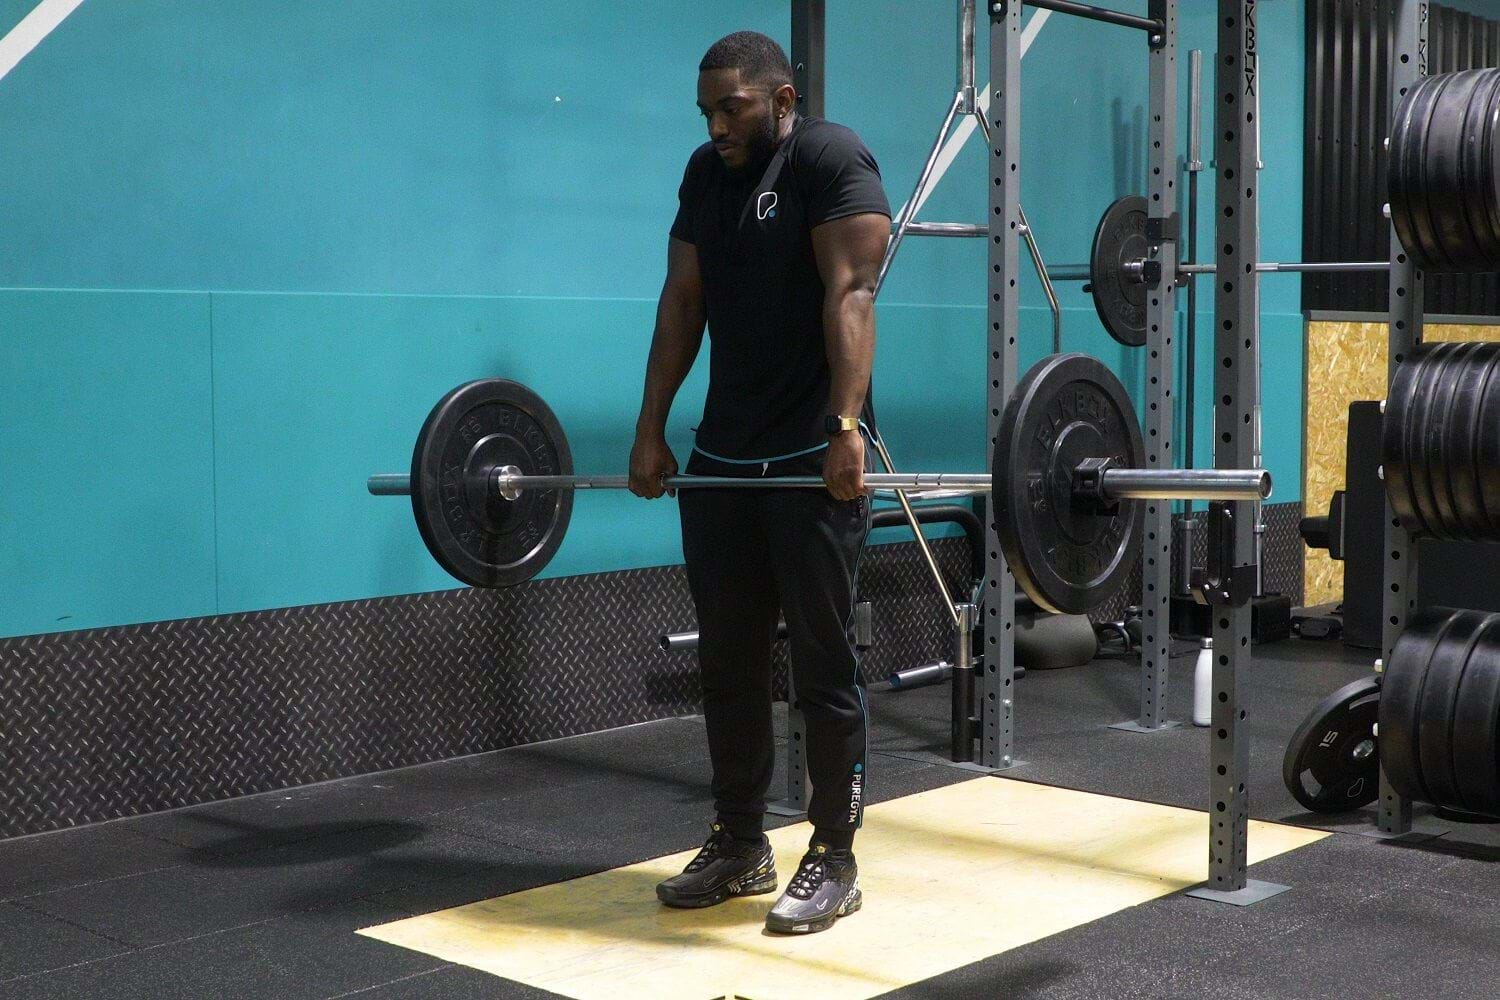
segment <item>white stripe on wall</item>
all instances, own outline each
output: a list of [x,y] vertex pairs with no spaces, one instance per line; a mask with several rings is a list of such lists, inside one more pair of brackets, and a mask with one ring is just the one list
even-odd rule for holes
[[82,4],[83,0],[42,0],[37,6],[0,40],[0,79],[2,79],[64,20]]
[[[926,190],[917,203],[914,219],[964,145],[977,128],[976,122],[972,116],[965,116],[951,133],[940,154]],[[1022,32],[1020,43],[1020,50],[1023,57],[1052,12],[1044,9],[1034,9],[1031,17]],[[980,88],[979,100],[980,114],[988,115],[990,103],[990,89],[987,83]]]

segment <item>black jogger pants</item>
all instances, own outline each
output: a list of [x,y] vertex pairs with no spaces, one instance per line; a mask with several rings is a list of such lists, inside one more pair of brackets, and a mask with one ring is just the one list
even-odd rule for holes
[[[807,725],[806,756],[811,786],[809,817],[817,831],[848,837],[862,822],[867,746],[865,693],[850,629],[859,561],[869,529],[869,500],[837,501],[823,489],[689,489],[679,494],[685,561],[698,621],[704,709],[713,775],[712,789],[719,820],[732,834],[747,839],[760,836],[775,755],[772,721],[771,649],[780,615],[786,618],[794,691]],[[754,476],[821,475],[823,452],[799,458],[748,467],[722,464],[695,453],[687,471],[693,474]]]

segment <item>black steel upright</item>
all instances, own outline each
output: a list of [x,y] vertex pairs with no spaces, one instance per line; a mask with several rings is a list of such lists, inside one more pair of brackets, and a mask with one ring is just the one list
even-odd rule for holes
[[[1178,107],[1177,36],[1177,0],[1151,0],[1148,8],[1152,19],[1160,24],[1160,41],[1149,50],[1148,195],[1148,254],[1160,264],[1160,280],[1150,289],[1147,304],[1147,330],[1145,438],[1148,468],[1169,469],[1177,466],[1174,443],[1176,302],[1179,220],[1176,160]],[[1142,559],[1142,632],[1139,716],[1131,730],[1150,733],[1173,727],[1166,717],[1166,696],[1171,648],[1170,632],[1172,501],[1147,501]]]
[[[1215,295],[1215,467],[1250,467],[1255,445],[1255,344],[1258,338],[1258,187],[1255,110],[1258,102],[1260,41],[1256,21],[1258,0],[1218,0],[1218,41],[1213,105],[1216,110],[1217,220]],[[1254,531],[1256,505],[1250,501],[1211,505],[1209,546],[1221,555],[1210,561],[1225,593],[1214,606],[1209,819],[1209,879],[1191,894],[1237,904],[1250,903],[1287,888],[1248,881],[1248,819],[1249,730],[1239,684],[1242,669],[1250,664],[1251,597],[1256,573]]]
[[[1388,500],[1385,507],[1382,662],[1388,662],[1392,650],[1416,604],[1417,580],[1416,550],[1409,532],[1399,523]],[[1423,275],[1408,258],[1392,226],[1389,238],[1392,266],[1390,274],[1388,379],[1393,382],[1401,364],[1422,339],[1423,313]],[[1417,0],[1400,0],[1396,9],[1396,31],[1391,73],[1391,119],[1405,94],[1427,70],[1428,3]],[[1382,768],[1377,826],[1382,832],[1395,835],[1410,832],[1412,820],[1411,803],[1391,787]]]
[[[988,336],[986,454],[994,453],[1000,415],[1016,384],[1019,327],[1020,215],[1021,62],[1022,0],[990,0],[990,153],[987,332]],[[1005,562],[993,523],[986,524],[986,585],[983,615],[985,639],[980,686],[982,714],[980,762],[987,767],[1002,768],[1013,765],[1014,711],[1015,580]]]
[[[793,66],[799,113],[822,118],[825,105],[825,0],[792,0],[791,9],[792,24],[790,60]],[[806,727],[804,715],[800,709],[792,677],[788,670],[787,683],[788,723],[787,754],[787,786],[784,798],[767,806],[775,814],[793,816],[805,812],[808,799],[806,760]]]
[[820,118],[825,117],[825,0],[792,0],[792,25],[790,58],[793,68],[793,82],[798,94],[798,112]]

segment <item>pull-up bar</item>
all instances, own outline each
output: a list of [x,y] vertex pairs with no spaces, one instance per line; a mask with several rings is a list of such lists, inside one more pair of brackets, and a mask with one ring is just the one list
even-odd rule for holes
[[1038,8],[1146,31],[1150,34],[1152,44],[1158,44],[1164,36],[1165,26],[1161,20],[1153,19],[1093,6],[1071,0],[1021,0],[1028,6]]

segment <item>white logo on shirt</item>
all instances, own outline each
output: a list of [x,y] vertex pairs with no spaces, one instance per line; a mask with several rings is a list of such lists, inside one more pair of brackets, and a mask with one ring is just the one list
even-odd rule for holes
[[774,217],[778,199],[775,190],[761,193],[757,202],[757,219],[763,221],[768,217]]

